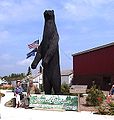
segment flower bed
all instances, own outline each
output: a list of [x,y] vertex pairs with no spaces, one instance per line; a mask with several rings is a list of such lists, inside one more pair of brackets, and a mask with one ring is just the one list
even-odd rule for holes
[[99,89],[98,89],[96,85],[94,85],[87,91],[88,95],[86,99],[86,104],[89,106],[98,106],[102,104],[105,98],[105,96],[103,92]]
[[11,85],[2,85],[4,86],[0,86],[0,89],[5,90],[13,90],[13,86]]
[[103,103],[104,104],[101,104],[98,108],[98,114],[105,115],[114,115],[114,96],[110,95],[108,95]]

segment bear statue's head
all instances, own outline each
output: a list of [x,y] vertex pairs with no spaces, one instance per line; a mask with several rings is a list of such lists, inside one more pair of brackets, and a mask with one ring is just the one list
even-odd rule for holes
[[46,21],[49,20],[54,20],[55,18],[54,14],[54,10],[45,10],[44,15],[44,17]]

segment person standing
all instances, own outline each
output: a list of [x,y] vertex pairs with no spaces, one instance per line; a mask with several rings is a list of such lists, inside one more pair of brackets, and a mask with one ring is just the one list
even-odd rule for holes
[[109,93],[110,95],[114,95],[114,85],[112,85],[112,87]]

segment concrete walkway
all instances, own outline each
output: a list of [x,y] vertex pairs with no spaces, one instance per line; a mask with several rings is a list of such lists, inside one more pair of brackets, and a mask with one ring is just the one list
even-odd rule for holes
[[82,111],[83,112],[67,111],[62,111],[64,112],[56,111],[52,111],[36,110],[29,109],[19,108],[14,108],[6,107],[5,108],[4,103],[9,100],[13,97],[13,93],[8,91],[3,91],[1,92],[5,93],[5,97],[2,98],[0,106],[1,120],[38,120],[36,119],[46,120],[50,119],[51,120],[65,120],[63,119],[68,120],[72,119],[75,120],[114,120],[114,116],[102,115],[97,115],[90,112]]

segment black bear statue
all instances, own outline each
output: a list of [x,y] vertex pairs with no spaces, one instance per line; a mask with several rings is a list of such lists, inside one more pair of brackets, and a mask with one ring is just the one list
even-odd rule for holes
[[57,30],[56,24],[55,23],[55,19],[54,10],[45,10],[44,15],[45,23],[44,25],[43,38],[37,50],[36,56],[35,57],[31,65],[32,70],[33,69],[36,69],[37,66],[40,61],[41,60],[42,60],[43,72],[43,85],[45,93],[46,94],[52,94],[52,87],[55,95],[61,94],[61,75],[60,70],[59,53],[59,46],[58,44],[59,40],[59,36]]

